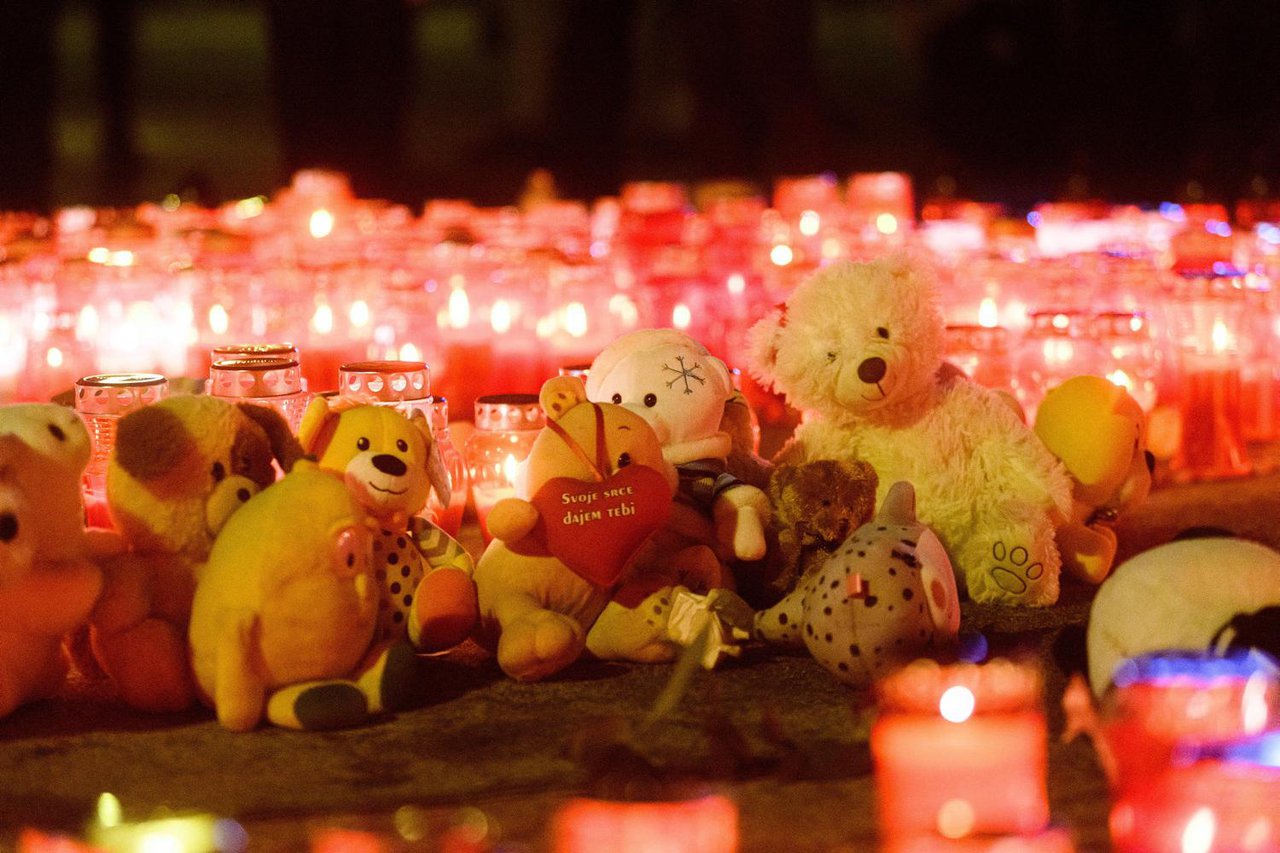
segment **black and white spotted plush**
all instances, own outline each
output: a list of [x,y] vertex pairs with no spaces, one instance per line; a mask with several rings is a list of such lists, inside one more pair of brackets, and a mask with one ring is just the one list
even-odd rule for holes
[[959,629],[959,598],[951,564],[938,536],[916,519],[914,490],[909,482],[894,483],[875,518],[855,531],[821,566],[808,573],[784,600],[755,616],[755,637],[779,645],[806,646],[814,657],[840,679],[853,686],[865,686],[899,664],[954,644]]

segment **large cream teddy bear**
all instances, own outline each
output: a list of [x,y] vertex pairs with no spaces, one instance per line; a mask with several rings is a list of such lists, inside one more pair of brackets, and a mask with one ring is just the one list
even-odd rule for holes
[[8,714],[25,702],[54,694],[64,681],[69,667],[61,646],[64,637],[86,621],[102,588],[101,572],[91,560],[95,550],[83,527],[84,511],[81,495],[81,475],[90,458],[90,440],[84,424],[72,410],[55,404],[30,403],[0,407],[0,717]]
[[186,636],[194,588],[218,532],[234,511],[277,478],[274,462],[286,471],[302,452],[283,417],[269,407],[234,403],[204,395],[173,396],[122,417],[106,475],[109,512],[129,551],[103,564],[106,584],[91,621],[93,648],[98,662],[114,682],[125,702],[144,711],[163,712],[185,709],[195,702],[196,695],[189,662]]
[[[657,435],[643,418],[621,405],[589,402],[580,378],[556,377],[545,383],[539,396],[548,421],[535,440],[518,485],[519,497],[501,500],[490,512],[488,526],[494,537],[477,563],[475,577],[478,590],[482,641],[495,648],[499,666],[511,677],[527,681],[543,679],[570,664],[586,650],[602,658],[652,661],[672,659],[680,648],[665,633],[673,592],[668,579],[636,576],[634,565],[642,562],[648,540],[666,523],[678,481],[674,467],[664,458]],[[625,603],[600,620],[611,601]]]
[[960,583],[975,601],[1041,606],[1057,601],[1061,560],[1055,543],[1055,527],[1070,514],[1072,482],[1066,471],[1001,396],[941,367],[945,325],[936,303],[935,282],[929,271],[901,255],[866,263],[844,262],[827,267],[800,284],[783,305],[750,329],[750,356],[754,372],[805,414],[802,422],[775,462],[797,464],[820,459],[865,460],[880,478],[878,500],[882,502],[891,483],[908,480],[916,489],[920,521],[935,531],[947,548]]

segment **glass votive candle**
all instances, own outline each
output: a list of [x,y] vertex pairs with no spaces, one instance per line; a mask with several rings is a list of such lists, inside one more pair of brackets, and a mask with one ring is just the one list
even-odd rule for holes
[[1032,667],[1001,658],[985,664],[942,665],[923,658],[895,672],[875,685],[880,713],[870,732],[880,827],[886,840],[936,835],[953,840],[988,834],[1031,834],[1043,831],[1050,821],[1046,787],[1047,731],[1042,705],[1040,672]]
[[373,404],[397,407],[407,416],[416,408],[430,421],[432,416],[430,369],[426,363],[417,361],[382,360],[343,363],[339,369],[338,394],[340,398]]
[[505,498],[518,496],[517,485],[520,467],[526,459],[539,432],[545,424],[545,417],[536,395],[527,394],[484,395],[475,402],[475,429],[467,440],[464,451],[478,523],[485,543],[493,539],[487,528],[487,517],[495,504]]
[[1032,834],[970,836],[958,839],[951,839],[941,835],[917,836],[894,840],[881,846],[880,853],[1076,853],[1070,832],[1060,827],[1052,827],[1041,832]]
[[303,388],[300,368],[297,359],[260,356],[223,359],[211,363],[208,390],[209,395],[232,401],[268,406],[276,410],[296,433],[310,397]]
[[74,392],[74,409],[86,424],[92,444],[92,454],[83,476],[83,485],[87,525],[95,527],[111,527],[106,498],[106,471],[115,440],[118,422],[124,415],[165,398],[168,394],[168,381],[163,375],[151,373],[120,373],[86,376],[76,381]]
[[1120,664],[1113,677],[1113,685],[1101,701],[1101,731],[1115,768],[1114,789],[1124,795],[1154,783],[1168,768],[1176,748],[1207,744],[1258,734],[1280,721],[1280,674],[1271,659],[1258,652],[1220,656],[1210,652],[1185,652],[1169,651],[1135,657]]
[[991,389],[1011,390],[1012,368],[1008,340],[1008,332],[1004,327],[972,324],[949,324],[946,329],[945,359],[980,385]]
[[619,801],[579,798],[568,801],[554,816],[551,832],[553,853],[656,853],[735,853],[738,848],[738,808],[731,800],[718,794],[694,799],[651,801]]
[[1116,853],[1161,853],[1172,850],[1199,853],[1272,853],[1280,849],[1280,729],[1254,737],[1241,739],[1204,750],[1190,749],[1175,757],[1173,766],[1150,786],[1119,798],[1111,811],[1110,829]]
[[1114,311],[1096,314],[1090,322],[1091,334],[1101,350],[1098,373],[1126,390],[1145,412],[1151,412],[1157,401],[1157,380],[1160,373],[1160,355],[1152,336],[1149,321],[1143,312]]
[[1097,373],[1100,353],[1097,345],[1087,334],[1088,314],[1075,310],[1037,310],[1030,313],[1031,326],[1023,336],[1014,353],[1012,382],[1015,395],[1030,420],[1034,421],[1034,414],[1047,392],[1073,375]]
[[449,480],[450,500],[447,506],[443,505],[433,488],[430,494],[426,508],[432,521],[456,539],[460,529],[467,500],[469,479],[464,457],[453,441],[449,425],[449,411],[447,398],[434,396],[431,403],[430,424],[434,440],[439,451]]

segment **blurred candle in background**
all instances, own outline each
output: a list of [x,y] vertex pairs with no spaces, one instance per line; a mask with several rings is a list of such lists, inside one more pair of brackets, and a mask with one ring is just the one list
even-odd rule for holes
[[165,398],[169,394],[167,377],[150,373],[122,373],[87,376],[77,380],[74,390],[74,409],[85,422],[92,444],[92,455],[83,477],[87,525],[97,527],[112,527],[106,501],[106,471],[115,440],[118,422],[124,415]]
[[470,478],[474,506],[483,538],[486,544],[492,539],[487,526],[487,517],[495,504],[506,497],[518,497],[517,485],[521,466],[527,458],[535,439],[546,421],[536,394],[482,395],[475,403],[475,429],[466,441],[464,453]]

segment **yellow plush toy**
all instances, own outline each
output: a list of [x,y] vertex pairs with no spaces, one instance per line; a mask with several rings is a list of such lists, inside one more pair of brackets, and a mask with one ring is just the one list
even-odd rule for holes
[[339,478],[302,459],[283,479],[256,495],[228,520],[215,542],[194,597],[189,632],[192,663],[202,699],[215,708],[220,724],[236,732],[252,729],[266,716],[275,724],[293,728],[326,729],[358,724],[380,709],[368,701],[368,693],[377,694],[349,676],[364,670],[374,682],[386,673],[364,667],[377,623],[379,593],[371,571],[373,521]]
[[173,711],[189,707],[196,700],[185,639],[194,588],[215,537],[227,518],[254,494],[275,480],[274,460],[286,471],[302,453],[283,418],[272,409],[204,396],[175,396],[122,417],[106,477],[109,512],[130,551],[104,565],[107,586],[91,620],[94,654],[127,703],[148,712]]
[[507,674],[519,680],[541,680],[575,661],[587,646],[599,656],[641,660],[671,658],[677,648],[663,633],[671,601],[651,607],[618,607],[595,638],[598,618],[623,586],[646,596],[653,586],[630,574],[631,564],[650,561],[637,559],[653,533],[666,524],[677,483],[675,468],[666,460],[655,432],[643,418],[620,405],[588,402],[582,382],[574,377],[555,377],[543,386],[540,398],[549,423],[536,438],[523,473],[522,497],[501,500],[490,513],[487,525],[495,537],[478,562],[476,572],[482,630],[486,642],[496,646],[498,663]]
[[1118,516],[1142,503],[1150,492],[1153,457],[1146,449],[1146,418],[1139,404],[1122,388],[1101,377],[1084,375],[1071,378],[1048,392],[1037,411],[1034,429],[1049,451],[1062,461],[1073,479],[1072,512],[1070,519],[1058,528],[1056,537],[1064,568],[1090,583],[1101,583],[1110,572],[1117,549],[1116,536],[1110,525]]
[[341,474],[356,499],[381,525],[374,542],[374,572],[382,591],[378,640],[389,643],[408,638],[419,651],[443,651],[467,638],[476,626],[477,610],[472,560],[464,548],[437,525],[416,515],[426,505],[429,489],[434,489],[444,505],[449,504],[450,482],[426,419],[417,410],[409,418],[390,407],[371,405],[332,405],[319,396],[307,407],[298,435],[304,450],[317,458],[321,468]]
[[0,717],[8,714],[24,702],[49,696],[64,682],[68,665],[61,648],[63,637],[85,622],[102,588],[101,572],[91,560],[90,540],[84,532],[81,475],[90,455],[89,435],[79,417],[72,410],[53,404],[19,404],[0,407]]

